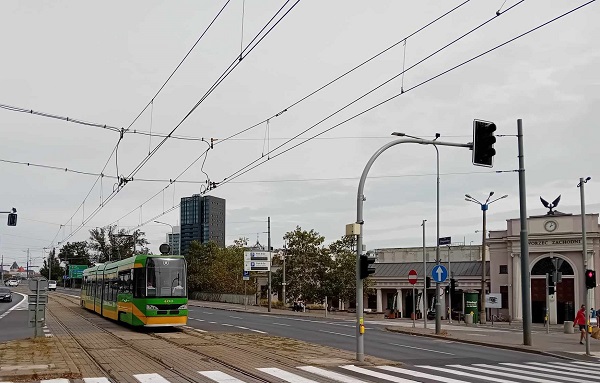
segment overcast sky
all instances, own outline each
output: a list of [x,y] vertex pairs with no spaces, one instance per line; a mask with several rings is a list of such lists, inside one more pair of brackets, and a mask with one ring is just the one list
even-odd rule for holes
[[[413,90],[415,85],[584,3],[584,1],[527,0],[301,136],[312,136],[406,89],[406,93],[284,154],[209,192],[227,200],[227,245],[242,235],[266,245],[267,217],[271,217],[273,246],[283,246],[282,235],[298,226],[320,232],[328,243],[344,235],[345,225],[355,221],[358,179],[369,157],[397,131],[429,138],[440,132],[440,140],[464,143],[471,141],[473,118],[495,121],[498,134],[515,135],[517,118],[524,120],[528,214],[544,214],[539,197],[551,200],[562,194],[558,210],[576,214],[580,211],[578,177],[593,177],[586,187],[587,212],[600,212],[600,171],[598,166],[600,85],[599,4],[595,3]],[[329,1],[301,0],[175,131],[176,136],[222,139],[269,118],[287,108],[285,113],[240,135],[213,146],[203,167],[212,182],[219,182],[281,144],[478,25],[493,17],[504,1],[473,0],[361,68],[300,103],[288,107],[341,74],[397,42],[454,7],[462,1]],[[0,77],[0,103],[126,129],[154,95],[226,2],[222,1],[73,1],[25,2],[13,0],[0,3],[0,32],[3,37]],[[118,193],[90,219],[90,214],[111,194],[117,180],[105,177],[94,186],[96,176],[1,162],[0,210],[18,209],[18,227],[0,226],[0,251],[7,262],[24,264],[28,247],[35,265],[41,264],[42,248],[64,242],[88,239],[88,229],[118,221],[120,227],[130,228],[145,222],[178,204],[181,197],[199,193],[206,177],[201,170],[202,158],[178,179],[198,182],[168,184],[205,151],[207,144],[197,140],[168,140]],[[412,144],[393,147],[376,161],[366,185],[364,240],[368,248],[419,246],[422,240],[421,221],[427,219],[427,244],[435,245],[435,148]],[[131,130],[168,134],[196,104],[240,52],[283,5],[283,0],[246,1],[242,36],[242,0],[231,0],[200,42]],[[492,205],[488,213],[489,230],[505,229],[505,219],[518,218],[518,173],[508,172],[518,167],[516,137],[498,138],[494,169],[473,166],[469,149],[440,147],[441,236],[452,236],[453,242],[480,243],[481,211],[477,205],[464,201],[464,193],[483,200],[490,191],[510,196]],[[119,132],[0,109],[0,159],[100,173],[119,139]],[[127,132],[103,173],[108,176],[128,176],[161,139]],[[142,226],[155,253],[171,228],[152,223]],[[179,220],[178,208],[158,219],[176,226]],[[502,11],[518,3],[507,0]],[[157,197],[138,207],[158,192]]]

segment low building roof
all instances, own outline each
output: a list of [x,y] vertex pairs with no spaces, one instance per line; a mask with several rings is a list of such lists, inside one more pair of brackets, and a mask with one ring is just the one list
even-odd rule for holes
[[[408,262],[406,263],[377,263],[373,264],[375,267],[374,277],[408,277],[409,270],[414,269],[417,273],[417,275],[422,277],[423,273],[423,262]],[[459,261],[457,262],[451,262],[451,272],[455,277],[466,276],[481,276],[481,261]],[[430,276],[432,268],[435,266],[436,262],[427,262],[427,275]],[[490,267],[489,260],[486,263],[486,275],[489,275]],[[448,266],[447,262],[440,263],[447,268]]]

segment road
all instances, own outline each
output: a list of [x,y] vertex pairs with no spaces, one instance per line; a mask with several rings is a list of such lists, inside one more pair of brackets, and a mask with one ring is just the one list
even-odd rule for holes
[[[367,322],[365,336],[365,354],[415,365],[419,364],[440,365],[468,363],[528,362],[539,362],[560,361],[559,359],[533,354],[444,340],[387,332],[382,324]],[[332,320],[313,318],[300,318],[292,316],[237,312],[189,306],[189,318],[188,325],[207,331],[225,331],[262,332],[351,351],[356,350],[354,320]]]
[[28,321],[27,302],[25,299],[25,295],[17,293],[13,291],[13,301],[9,303],[7,302],[0,302],[0,342],[12,340],[23,339],[33,336],[33,329],[28,327]]
[[[365,354],[413,365],[425,364],[432,365],[464,364],[485,363],[560,362],[563,360],[547,356],[462,343],[454,341],[429,338],[389,332],[385,330],[385,322],[366,321]],[[206,331],[225,332],[262,333],[295,339],[351,351],[356,350],[354,319],[341,320],[323,319],[249,312],[240,312],[198,307],[189,305],[189,326]],[[66,289],[65,293],[76,296],[78,291]]]

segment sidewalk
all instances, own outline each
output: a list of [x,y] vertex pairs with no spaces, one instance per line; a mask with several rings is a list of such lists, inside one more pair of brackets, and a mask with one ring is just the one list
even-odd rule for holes
[[[548,334],[542,324],[532,324],[532,346],[523,346],[522,323],[495,322],[493,326],[491,324],[467,326],[463,323],[455,323],[449,324],[447,320],[442,321],[442,335],[435,335],[435,322],[429,319],[427,329],[423,328],[423,320],[416,321],[414,329],[412,319],[382,319],[381,315],[365,313],[365,321],[372,324],[383,325],[389,331],[414,335],[435,337],[486,346],[510,349],[520,351],[557,356],[563,358],[600,361],[600,341],[590,337],[590,350],[592,358],[585,356],[585,345],[579,344],[579,333],[565,334],[563,325],[551,325]],[[267,307],[249,306],[245,310],[243,305],[215,302],[190,300],[188,304],[194,306],[241,312],[269,313]],[[283,315],[325,318],[325,312],[321,310],[302,312],[272,308],[270,315]],[[355,313],[331,313],[327,312],[327,319],[351,320],[355,319]]]

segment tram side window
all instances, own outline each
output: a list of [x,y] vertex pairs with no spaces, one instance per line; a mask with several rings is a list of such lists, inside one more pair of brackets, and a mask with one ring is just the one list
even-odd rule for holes
[[123,271],[119,272],[119,293],[128,294],[132,293],[131,292],[131,274],[130,270],[125,270],[127,271]]
[[134,290],[133,292],[135,297],[143,297],[145,296],[146,286],[145,280],[146,280],[145,272],[145,268],[135,268],[134,271],[133,278],[134,278],[133,282]]

